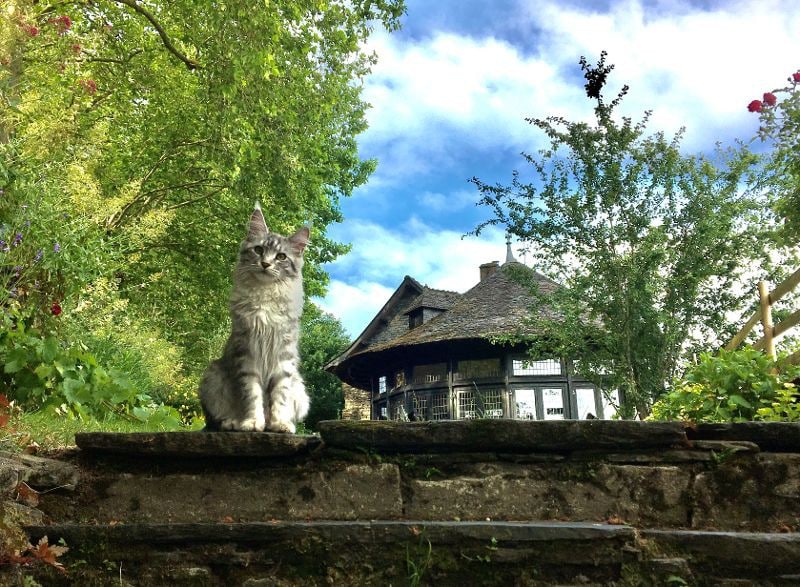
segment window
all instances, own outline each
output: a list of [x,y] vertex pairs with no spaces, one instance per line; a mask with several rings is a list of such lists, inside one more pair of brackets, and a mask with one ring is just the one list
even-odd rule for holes
[[420,397],[413,393],[412,398],[412,403],[414,415],[417,420],[423,420],[427,419],[428,397]]
[[381,376],[378,380],[378,390],[380,394],[382,394],[386,393],[387,389],[387,380],[386,376]]
[[583,388],[576,388],[575,391],[577,403],[577,418],[581,420],[589,419],[590,414],[594,418],[601,417],[595,400],[595,388]]
[[601,392],[603,408],[603,413],[602,417],[605,419],[611,419],[619,413],[617,409],[620,403],[618,390],[612,390],[610,391],[603,391]]
[[387,419],[388,415],[388,409],[386,405],[387,404],[381,404],[379,407],[379,415],[380,419],[385,420]]
[[513,373],[514,376],[520,376],[531,375],[535,376],[552,375],[562,375],[561,364],[559,360],[552,359],[533,361],[525,359],[513,359],[512,363]]
[[458,412],[457,417],[460,419],[471,419],[477,417],[477,413],[475,396],[472,390],[458,391]]
[[447,392],[442,392],[431,396],[431,420],[444,420],[449,419],[448,396]]
[[438,363],[435,364],[415,366],[413,370],[412,383],[415,384],[421,384],[441,382],[447,381],[447,363]]
[[536,410],[536,394],[534,389],[518,389],[514,391],[515,399],[515,415],[517,419],[533,420],[537,419]]
[[409,315],[409,328],[410,330],[422,324],[423,324],[423,311],[421,307],[410,314]]
[[481,360],[470,360],[458,361],[457,367],[457,371],[454,375],[454,379],[459,380],[467,380],[479,378],[496,377],[498,378],[503,376],[503,371],[501,365],[500,359],[485,359]]
[[502,391],[498,389],[481,391],[482,415],[485,418],[503,418],[503,408]]
[[561,388],[542,388],[542,394],[544,418],[546,420],[557,420],[565,418],[563,396],[563,392]]

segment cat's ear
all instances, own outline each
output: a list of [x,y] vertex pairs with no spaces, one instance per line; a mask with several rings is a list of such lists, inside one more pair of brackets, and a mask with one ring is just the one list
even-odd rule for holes
[[305,226],[301,228],[289,238],[290,243],[291,242],[294,249],[297,253],[302,253],[309,241],[310,230],[308,226]]
[[255,206],[250,218],[248,233],[248,238],[263,238],[269,232],[260,206],[260,202],[256,201]]

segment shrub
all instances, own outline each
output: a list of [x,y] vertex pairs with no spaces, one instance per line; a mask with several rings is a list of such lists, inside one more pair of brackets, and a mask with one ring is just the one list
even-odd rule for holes
[[699,362],[688,370],[682,379],[674,382],[671,390],[653,405],[651,420],[681,420],[697,422],[735,422],[755,420],[794,421],[800,419],[797,390],[793,381],[800,376],[800,366],[782,366],[778,371],[778,365],[761,352],[748,347],[740,350],[731,351],[721,350],[718,354],[702,353]]

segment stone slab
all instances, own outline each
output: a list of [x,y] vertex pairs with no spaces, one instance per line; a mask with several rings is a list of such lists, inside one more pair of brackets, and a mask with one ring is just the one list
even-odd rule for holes
[[62,537],[75,544],[100,539],[126,544],[143,543],[154,545],[200,543],[242,543],[288,541],[314,534],[329,539],[335,538],[343,542],[376,545],[406,540],[412,536],[424,535],[433,542],[444,544],[472,540],[490,542],[493,537],[497,542],[508,541],[531,543],[559,541],[580,541],[634,538],[635,530],[629,526],[596,523],[556,522],[468,522],[414,520],[410,521],[350,521],[320,520],[311,522],[278,520],[270,522],[231,523],[162,523],[105,525],[65,524],[28,526],[24,529],[35,540],[45,535]]
[[389,463],[369,464],[336,463],[332,465],[309,463],[297,466],[261,466],[255,461],[251,467],[229,470],[212,466],[192,472],[166,470],[158,472],[121,472],[96,468],[68,509],[63,509],[64,501],[44,496],[40,506],[53,520],[108,523],[201,522],[327,519],[349,520],[381,518],[389,519],[402,517],[401,483],[397,466]]
[[569,463],[548,465],[501,463],[495,462],[452,467],[444,472],[437,470],[432,474],[407,480],[405,514],[411,518],[476,520],[480,519],[601,521],[613,519],[637,526],[685,527],[689,524],[691,472],[676,466],[641,466],[600,463]]
[[354,450],[370,450],[382,452],[498,452],[520,453],[541,452],[567,452],[591,449],[618,450],[681,446],[688,446],[683,424],[675,422],[656,422],[591,420],[529,421],[502,419],[478,419],[470,420],[423,422],[363,421],[323,421],[317,425],[325,445]]
[[25,454],[19,454],[0,451],[0,494],[12,491],[23,481],[33,488],[39,490],[52,490],[59,489],[74,490],[79,480],[80,476],[78,468],[71,464],[57,460]]
[[199,432],[122,433],[112,433],[98,432],[75,434],[76,443],[81,450],[88,452],[143,456],[184,457],[214,457],[218,456],[284,458],[306,454],[320,446],[321,442],[319,437],[312,435],[295,435],[266,432]]
[[800,454],[774,453],[760,453],[745,458],[738,455],[722,460],[714,467],[697,473],[693,486],[693,527],[699,528],[742,529],[776,531],[782,529],[800,529]]
[[800,452],[800,423],[780,422],[743,422],[739,423],[704,423],[688,426],[686,430],[687,437],[691,440],[718,440],[747,441],[755,443],[764,451],[789,452]]
[[652,542],[655,548],[688,558],[697,576],[698,570],[704,575],[712,574],[722,577],[759,578],[769,577],[796,573],[800,570],[800,533],[719,532],[668,530],[640,530],[640,537]]

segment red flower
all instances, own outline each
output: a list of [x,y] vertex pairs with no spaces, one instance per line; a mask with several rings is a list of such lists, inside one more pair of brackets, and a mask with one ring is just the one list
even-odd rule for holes
[[62,309],[59,303],[58,302],[54,302],[51,307],[51,312],[54,316],[58,316],[62,313]]
[[27,24],[26,24],[22,26],[23,30],[31,37],[35,37],[39,35],[39,30],[36,26]]
[[49,22],[55,26],[58,30],[58,34],[62,35],[66,34],[66,31],[70,29],[72,25],[72,22],[69,16],[65,15],[61,15],[50,20]]
[[80,54],[81,50],[82,49],[80,44],[73,44],[71,47],[73,52],[77,55]]
[[97,86],[96,82],[92,79],[82,79],[77,82],[89,95],[94,95],[97,90]]
[[748,111],[751,112],[760,112],[762,109],[763,105],[761,101],[757,100],[752,100],[748,105]]
[[800,71],[796,72],[792,75],[792,77],[794,82],[800,82]]
[[771,92],[767,92],[763,94],[763,101],[766,105],[773,106],[777,103],[777,99],[775,95]]

